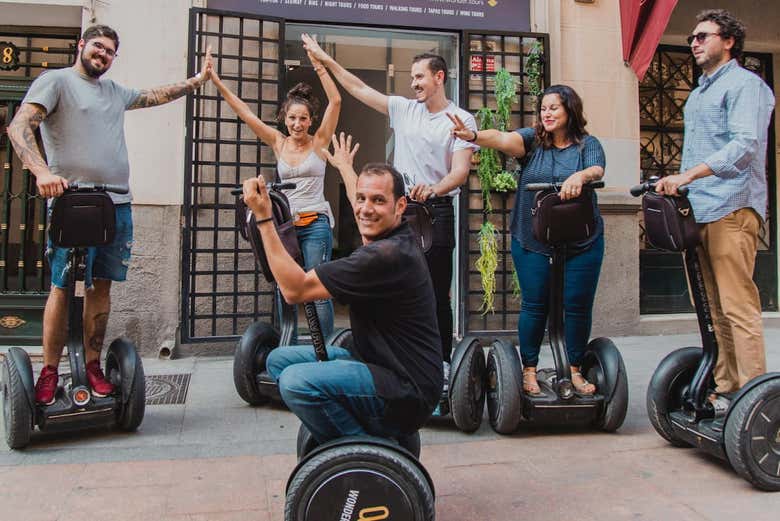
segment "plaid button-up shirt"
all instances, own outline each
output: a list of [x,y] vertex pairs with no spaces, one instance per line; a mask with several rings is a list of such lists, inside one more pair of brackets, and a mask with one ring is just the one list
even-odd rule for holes
[[715,174],[699,179],[690,184],[689,197],[698,223],[714,222],[741,208],[752,207],[760,216],[765,217],[767,205],[766,160],[769,122],[776,102],[773,93],[761,78],[743,68],[733,59],[709,76],[703,74],[699,79],[699,86],[690,94],[684,109],[685,128],[681,172],[704,162]]

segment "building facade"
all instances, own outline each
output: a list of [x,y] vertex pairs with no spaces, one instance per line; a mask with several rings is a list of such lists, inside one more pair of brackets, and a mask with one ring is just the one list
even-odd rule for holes
[[[697,0],[678,3],[649,72],[641,84],[622,60],[619,0],[530,0],[475,2],[452,1],[335,2],[232,0],[123,0],[110,3],[86,0],[0,1],[0,44],[14,44],[17,68],[0,68],[0,124],[6,126],[30,82],[44,69],[71,65],[80,30],[96,22],[110,25],[118,31],[122,45],[109,77],[125,85],[142,88],[175,82],[195,73],[207,45],[213,46],[221,77],[267,121],[273,121],[281,96],[298,81],[318,83],[299,42],[301,32],[313,33],[340,62],[378,90],[408,96],[411,56],[431,50],[446,57],[449,67],[448,96],[470,111],[495,106],[492,74],[501,66],[522,82],[512,111],[513,126],[533,125],[537,89],[557,82],[573,86],[583,98],[589,131],[600,139],[607,155],[606,184],[598,195],[606,226],[606,252],[596,304],[594,334],[625,335],[692,329],[679,260],[650,250],[643,240],[637,202],[628,195],[628,188],[649,174],[673,171],[681,137],[680,110],[697,74],[684,43],[701,8],[728,7],[748,24],[748,64],[774,87],[780,49],[780,9],[770,0],[759,0],[750,8]],[[256,273],[250,251],[237,232],[230,188],[253,174],[274,177],[274,158],[208,85],[191,97],[160,107],[127,113],[126,128],[131,168],[135,234],[134,255],[127,283],[115,285],[108,337],[124,334],[133,339],[145,355],[181,349],[190,352],[224,352],[253,320],[271,316],[271,291]],[[453,297],[457,334],[513,335],[519,303],[512,291],[512,267],[506,228],[514,194],[491,194],[492,214],[486,214],[477,176],[474,172],[458,200],[458,242]],[[43,255],[43,202],[35,197],[34,181],[14,157],[5,134],[0,142],[3,165],[0,243],[0,343],[39,343],[40,311],[48,283]],[[339,129],[354,134],[362,143],[357,162],[391,159],[392,135],[386,119],[345,95]],[[757,274],[768,318],[777,310],[776,201],[775,167],[780,148],[773,132],[768,171],[772,198]],[[479,254],[477,231],[487,219],[500,231],[495,313],[481,314],[481,278],[473,263]],[[337,175],[328,174],[325,193],[336,214],[335,254],[344,255],[356,246],[355,228]]]

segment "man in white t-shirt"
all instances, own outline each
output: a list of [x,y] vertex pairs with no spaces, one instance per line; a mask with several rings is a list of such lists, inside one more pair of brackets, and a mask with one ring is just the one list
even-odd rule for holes
[[389,116],[395,136],[395,145],[393,166],[404,175],[411,199],[419,201],[427,201],[432,208],[434,223],[432,246],[426,256],[436,295],[437,317],[447,378],[453,332],[453,323],[449,293],[452,277],[452,254],[455,242],[453,199],[459,192],[459,187],[467,181],[473,152],[479,148],[475,145],[452,136],[452,124],[446,113],[458,114],[468,128],[476,131],[477,127],[473,116],[446,98],[445,89],[447,78],[446,62],[441,56],[426,53],[414,57],[411,69],[411,86],[417,98],[413,100],[398,96],[388,96],[375,90],[340,65],[322,49],[312,37],[303,34],[304,47],[329,69],[338,82],[353,96],[376,111]]

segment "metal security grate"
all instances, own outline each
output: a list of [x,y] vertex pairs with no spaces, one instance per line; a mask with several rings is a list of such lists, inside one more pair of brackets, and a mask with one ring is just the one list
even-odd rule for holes
[[[514,275],[511,253],[510,214],[514,204],[515,192],[491,194],[492,215],[485,214],[479,180],[475,171],[471,173],[466,188],[461,191],[460,208],[467,210],[461,211],[459,228],[461,249],[460,256],[461,292],[460,319],[467,334],[514,334],[520,306],[518,297],[514,295],[512,279]],[[494,81],[495,71],[502,67],[518,79],[518,99],[512,108],[510,129],[531,126],[535,123],[536,99],[532,92],[526,65],[532,52],[541,51],[541,71],[538,88],[542,89],[549,84],[549,71],[544,57],[549,47],[548,35],[534,33],[467,33],[465,37],[466,49],[463,65],[463,89],[467,111],[474,113],[482,107],[495,108]],[[480,309],[482,297],[481,277],[474,264],[479,257],[478,235],[481,226],[488,218],[499,232],[499,262],[496,273],[495,312],[482,315]],[[509,172],[517,168],[514,158],[507,158],[504,166]]]
[[[235,198],[229,190],[249,178],[262,173],[269,181],[275,177],[275,163],[272,150],[258,140],[249,127],[242,122],[219,96],[214,85],[208,84],[188,99],[187,111],[188,131],[185,183],[182,300],[183,319],[182,334],[184,342],[228,341],[237,338],[249,324],[263,317],[270,317],[272,309],[272,288],[259,274],[247,242],[240,238],[236,225]],[[211,45],[217,69],[226,85],[252,108],[263,120],[272,125],[280,102],[279,83],[282,72],[279,43],[284,37],[284,24],[278,21],[193,8],[190,20],[190,74],[194,74],[207,46]]]
[[146,375],[145,380],[145,393],[147,405],[166,405],[185,404],[191,377],[191,373],[184,373],[180,374],[160,375]]

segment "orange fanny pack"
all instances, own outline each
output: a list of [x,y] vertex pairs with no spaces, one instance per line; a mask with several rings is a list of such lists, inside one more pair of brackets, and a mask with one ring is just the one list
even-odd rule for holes
[[302,212],[297,214],[297,220],[294,221],[294,225],[297,227],[305,227],[309,225],[315,221],[319,216],[318,212],[310,211],[312,212]]

